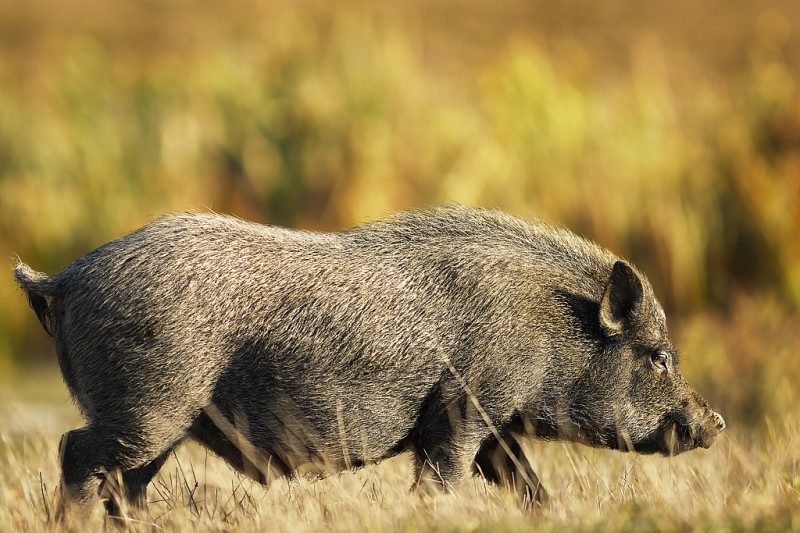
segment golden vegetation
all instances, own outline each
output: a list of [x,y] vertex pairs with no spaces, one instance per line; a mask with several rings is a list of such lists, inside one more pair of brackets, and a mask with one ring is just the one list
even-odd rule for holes
[[[407,495],[410,473],[403,460],[322,481],[281,483],[267,494],[194,449],[163,470],[162,485],[150,489],[158,525],[167,529],[334,529],[522,529],[534,522],[539,529],[797,529],[800,504],[797,311],[800,306],[800,87],[791,23],[799,14],[740,7],[746,55],[730,70],[730,54],[714,69],[677,67],[670,49],[654,38],[627,42],[630,60],[592,65],[593,54],[576,35],[549,36],[546,42],[516,33],[472,54],[463,16],[436,30],[434,42],[461,43],[455,51],[420,40],[411,8],[366,9],[362,2],[333,11],[322,4],[256,6],[239,0],[239,11],[154,2],[162,15],[158,26],[132,3],[116,14],[98,2],[56,4],[13,2],[0,9],[0,243],[6,275],[0,285],[0,370],[25,375],[24,364],[38,357],[52,366],[51,348],[9,274],[15,253],[40,271],[55,272],[82,254],[166,211],[210,208],[256,220],[314,229],[337,229],[399,209],[449,201],[492,206],[569,226],[634,261],[650,278],[667,309],[687,377],[727,419],[730,429],[714,448],[665,461],[552,444],[531,446],[536,466],[554,498],[552,507],[530,519],[503,496],[478,483],[426,505]],[[13,482],[0,486],[0,529],[42,528],[57,477],[54,454],[58,433],[81,424],[77,419],[50,429],[13,430],[12,417],[37,417],[25,404],[0,416],[0,472]],[[69,24],[59,22],[69,9],[79,10]],[[451,65],[463,50],[469,62]]]
[[[269,490],[235,474],[220,461],[194,445],[184,445],[164,466],[149,488],[150,517],[127,523],[132,530],[199,531],[381,531],[464,530],[621,531],[742,531],[795,531],[800,510],[800,472],[797,465],[800,442],[796,418],[786,416],[769,424],[765,433],[752,434],[744,426],[734,427],[710,449],[668,459],[613,452],[555,443],[527,443],[528,454],[551,494],[551,503],[530,515],[523,513],[512,496],[474,478],[449,495],[426,499],[409,491],[413,478],[410,459],[404,455],[374,466],[321,479],[277,480]],[[53,449],[59,432],[80,423],[73,414],[44,431],[29,432],[22,440],[4,438],[0,445],[0,470],[7,481],[0,487],[0,526],[4,531],[61,529],[54,521],[58,470]],[[14,416],[30,417],[33,413],[13,407],[4,409],[4,423]],[[104,518],[97,512],[88,528],[100,529]]]

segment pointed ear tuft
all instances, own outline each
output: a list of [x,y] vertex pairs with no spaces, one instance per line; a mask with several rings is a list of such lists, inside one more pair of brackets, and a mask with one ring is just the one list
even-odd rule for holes
[[642,281],[637,273],[624,261],[616,261],[605,289],[600,306],[600,323],[607,335],[612,336],[622,333],[629,325],[639,317],[642,312],[644,293]]

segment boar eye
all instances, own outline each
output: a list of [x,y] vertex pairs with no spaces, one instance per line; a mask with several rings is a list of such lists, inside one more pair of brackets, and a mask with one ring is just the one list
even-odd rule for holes
[[662,371],[667,371],[667,358],[668,358],[666,354],[662,352],[656,352],[651,355],[651,361],[657,370]]

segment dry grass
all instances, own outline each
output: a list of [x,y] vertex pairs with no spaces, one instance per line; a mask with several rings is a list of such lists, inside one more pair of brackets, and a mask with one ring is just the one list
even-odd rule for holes
[[[557,443],[526,442],[529,454],[551,494],[551,504],[531,516],[524,514],[511,496],[474,478],[452,494],[425,500],[409,491],[413,477],[409,457],[401,456],[378,465],[317,480],[303,479],[277,481],[269,490],[235,474],[224,463],[193,444],[183,445],[163,468],[150,487],[148,495],[151,518],[145,522],[128,522],[128,527],[138,530],[255,531],[449,530],[609,530],[638,531],[661,530],[788,530],[800,528],[800,426],[795,413],[769,425],[765,434],[751,435],[742,427],[727,432],[712,449],[697,451],[670,459],[638,456]],[[57,431],[39,431],[20,435],[2,434],[0,473],[7,482],[0,486],[0,530],[60,530],[53,518],[58,473],[56,455]],[[25,404],[7,405],[5,415],[27,416]],[[61,419],[61,424],[66,428],[77,421]],[[96,516],[94,526],[99,528],[103,519]]]

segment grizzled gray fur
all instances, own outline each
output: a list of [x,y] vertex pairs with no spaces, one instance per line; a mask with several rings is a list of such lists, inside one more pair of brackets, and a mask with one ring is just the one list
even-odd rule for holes
[[212,213],[165,216],[82,257],[51,278],[18,263],[14,273],[38,317],[53,338],[64,380],[88,424],[61,437],[62,485],[66,501],[92,507],[115,472],[119,490],[106,504],[115,513],[122,502],[143,503],[146,487],[172,449],[188,437],[197,440],[241,471],[266,484],[277,476],[335,471],[372,463],[410,449],[416,461],[418,479],[447,489],[474,473],[515,490],[525,500],[539,502],[546,495],[514,436],[569,440],[599,447],[669,455],[711,445],[726,424],[680,374],[678,355],[668,336],[664,313],[644,275],[615,255],[565,230],[491,211],[454,206],[405,213],[338,233],[305,232],[260,225]]

